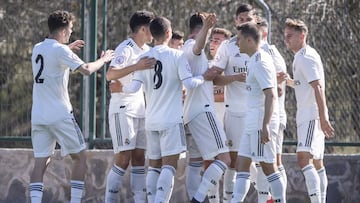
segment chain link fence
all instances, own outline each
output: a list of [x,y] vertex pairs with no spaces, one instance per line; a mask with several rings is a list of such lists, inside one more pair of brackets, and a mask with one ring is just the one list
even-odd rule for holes
[[[272,17],[271,42],[276,45],[286,61],[289,73],[292,74],[291,66],[293,54],[287,50],[283,41],[283,25],[287,17],[303,19],[309,27],[308,44],[315,48],[321,55],[325,69],[326,85],[326,93],[330,118],[336,130],[336,136],[328,142],[344,143],[348,145],[360,142],[359,126],[360,120],[360,90],[359,70],[358,68],[360,55],[358,51],[360,35],[360,2],[355,0],[291,0],[287,1],[275,0],[266,0],[265,3],[270,7]],[[32,84],[31,59],[31,53],[33,45],[43,40],[47,33],[47,17],[50,12],[57,9],[69,10],[74,13],[77,18],[72,39],[81,39],[81,1],[60,0],[56,1],[10,1],[0,0],[0,137],[10,138],[15,137],[19,139],[2,139],[0,147],[32,147],[29,141],[31,124],[30,123]],[[128,21],[132,13],[137,10],[146,9],[169,18],[172,22],[173,29],[188,32],[187,23],[190,15],[197,11],[215,12],[218,17],[217,27],[227,28],[235,33],[234,22],[235,13],[240,1],[227,0],[209,1],[205,0],[163,1],[136,0],[132,1],[121,0],[119,1],[108,1],[107,12],[107,29],[105,34],[101,32],[102,20],[102,9],[103,1],[99,1],[98,20],[98,53],[101,49],[102,36],[107,35],[107,47],[113,49],[123,40],[127,38],[129,32]],[[296,127],[295,120],[296,104],[293,90],[287,88],[286,101],[286,108],[288,115],[288,124],[285,135],[285,141],[296,142]],[[69,86],[71,99],[75,112],[76,117],[80,118],[80,97],[82,93],[80,82],[83,77],[79,74],[72,74]],[[99,142],[95,147],[102,148],[110,148],[108,126],[105,134],[100,131],[101,127],[100,108],[101,90],[98,83],[97,99],[96,130],[96,136],[105,138],[105,142]],[[260,15],[265,16],[265,11],[254,1],[241,1],[256,6]],[[106,91],[106,107],[109,102],[110,95]],[[85,10],[89,12],[90,3],[86,0],[87,4]],[[97,76],[99,84],[102,76],[99,72]],[[292,147],[287,150],[292,152]],[[330,152],[335,152],[331,147]]]

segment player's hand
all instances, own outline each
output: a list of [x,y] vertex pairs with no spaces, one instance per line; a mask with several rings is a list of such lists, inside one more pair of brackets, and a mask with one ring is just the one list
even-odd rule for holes
[[116,80],[112,81],[109,85],[109,88],[112,94],[113,93],[118,92],[122,92],[122,87],[123,87],[122,83],[118,80]]
[[82,40],[77,40],[68,45],[69,47],[72,51],[79,51],[83,46],[84,48],[85,42]]
[[100,58],[102,58],[104,61],[106,63],[112,60],[115,56],[115,54],[113,50],[105,50],[107,51],[102,51]]
[[214,13],[210,13],[208,14],[200,14],[200,16],[202,19],[204,25],[203,25],[204,27],[209,29],[213,27],[213,25],[214,27],[217,21],[216,14]]
[[286,78],[289,78],[288,74],[285,72],[281,72],[277,73],[277,83],[280,84],[285,81],[288,79]]
[[235,81],[242,82],[246,82],[246,72],[245,72],[238,74],[232,76],[235,78]]
[[325,135],[326,138],[330,138],[334,137],[334,129],[331,124],[329,120],[327,119],[320,119],[320,125],[322,130]]
[[211,69],[207,69],[207,71],[203,74],[204,80],[209,81],[210,81],[214,80],[216,76],[220,74],[220,72],[214,68],[209,68]]
[[264,144],[265,144],[270,141],[270,132],[269,125],[264,125],[262,130],[261,131],[261,143]]
[[151,58],[147,56],[143,57],[137,62],[138,70],[142,70],[154,68],[154,64],[155,65],[157,60],[155,58]]
[[283,90],[282,86],[279,84],[277,85],[278,97],[281,97],[283,94],[284,93]]

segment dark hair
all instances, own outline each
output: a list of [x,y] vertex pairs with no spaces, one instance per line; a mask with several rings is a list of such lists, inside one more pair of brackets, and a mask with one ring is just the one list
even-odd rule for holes
[[248,22],[244,23],[239,26],[237,26],[237,29],[241,34],[243,36],[246,38],[249,37],[253,38],[257,45],[258,43],[259,45],[261,38],[261,34],[259,29],[257,25],[258,24],[256,24],[252,22]]
[[184,32],[177,30],[175,31],[173,31],[172,34],[172,39],[175,39],[180,40],[184,38]]
[[241,13],[248,12],[254,12],[255,14],[255,8],[254,8],[249,4],[242,4],[237,8],[236,12],[236,16],[237,16]]
[[197,12],[191,16],[189,22],[190,33],[192,33],[195,29],[200,28],[203,26],[203,22],[199,12]]
[[49,32],[52,33],[53,33],[59,30],[59,29],[67,27],[70,23],[71,22],[75,20],[74,16],[70,13],[67,11],[62,10],[58,10],[51,13],[48,18],[48,24]]
[[163,17],[158,17],[151,21],[150,26],[150,31],[152,35],[155,40],[159,40],[165,36],[166,31],[170,28],[171,28],[171,24],[169,20],[167,18]]
[[131,31],[134,33],[136,33],[140,27],[146,25],[146,26],[150,24],[150,23],[154,18],[154,14],[151,12],[143,10],[144,11],[136,11],[132,16],[129,23]]

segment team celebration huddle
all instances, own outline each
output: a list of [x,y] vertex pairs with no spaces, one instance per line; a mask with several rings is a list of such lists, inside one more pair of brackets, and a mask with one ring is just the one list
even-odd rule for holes
[[[311,203],[326,203],[327,179],[326,170],[323,163],[325,138],[334,136],[334,130],[329,121],[325,95],[325,80],[322,62],[318,52],[306,43],[308,32],[307,24],[298,19],[285,19],[282,32],[287,49],[294,54],[291,77],[287,72],[286,63],[275,45],[268,43],[268,21],[256,14],[256,10],[249,4],[242,4],[237,7],[233,33],[218,26],[216,13],[198,12],[189,16],[189,34],[186,41],[182,31],[173,31],[170,19],[143,10],[135,12],[129,20],[131,35],[113,50],[104,51],[97,61],[86,63],[73,52],[84,46],[84,42],[80,39],[68,45],[75,17],[67,11],[56,11],[50,14],[48,19],[49,37],[34,46],[32,57],[32,65],[34,78],[32,116],[32,140],[34,151],[35,163],[30,180],[30,196],[33,203],[41,202],[43,194],[43,176],[57,141],[61,147],[61,155],[71,155],[73,167],[71,178],[71,203],[81,202],[86,171],[86,143],[74,117],[68,93],[69,71],[78,71],[82,74],[89,75],[103,67],[106,62],[110,64],[106,74],[111,94],[108,115],[109,126],[114,152],[114,162],[106,176],[105,203],[120,202],[120,192],[125,174],[129,167],[131,189],[135,203],[165,203],[170,201],[174,184],[174,179],[180,154],[186,152],[187,162],[185,178],[187,194],[183,201],[192,203],[208,201],[212,203],[243,203],[252,184],[256,190],[258,202],[286,202],[287,175],[281,159],[282,152],[283,134],[286,127],[285,94],[286,85],[295,91],[297,107],[296,117],[297,131],[297,160],[305,179],[306,187]],[[220,178],[223,184],[220,191]]]

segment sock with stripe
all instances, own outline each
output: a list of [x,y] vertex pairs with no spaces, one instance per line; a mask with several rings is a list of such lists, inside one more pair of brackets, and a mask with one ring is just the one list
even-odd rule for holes
[[269,196],[269,190],[270,186],[266,176],[263,171],[261,166],[259,165],[257,165],[257,185],[258,197],[258,201],[259,203],[263,203],[267,201]]
[[224,175],[223,188],[223,202],[225,203],[230,202],[230,201],[232,197],[234,185],[235,180],[236,176],[236,172],[234,168],[229,168],[225,171]]
[[71,180],[71,198],[70,202],[73,203],[81,203],[81,201],[84,189],[84,181],[75,180]]
[[126,171],[120,167],[114,164],[108,174],[107,179],[106,187],[105,192],[105,202],[107,203],[118,202],[119,200],[119,190],[122,183],[122,181]]
[[201,183],[193,199],[197,201],[202,202],[204,201],[209,190],[213,187],[215,187],[215,184],[218,184],[219,180],[227,168],[226,164],[220,160],[215,160],[215,161],[211,163],[209,167],[205,170]]
[[31,203],[41,203],[43,194],[43,187],[44,187],[42,182],[37,182],[33,183],[30,183],[29,188],[30,193]]
[[187,167],[186,176],[186,180],[185,178],[186,183],[186,187],[189,199],[192,199],[194,196],[197,190],[198,189],[202,179],[202,175],[201,174],[203,167],[203,162],[201,161],[193,161],[195,162],[190,162]]
[[274,202],[286,202],[286,194],[284,182],[281,173],[278,171],[275,172],[266,177],[270,185],[271,192]]
[[147,198],[149,203],[153,203],[155,200],[155,198],[157,190],[157,183],[162,169],[158,168],[151,167],[149,165],[148,170],[146,177],[146,186]]
[[145,202],[146,198],[146,181],[145,166],[132,166],[131,169],[130,179],[130,183],[132,191],[134,194],[134,201],[137,202]]
[[168,202],[170,199],[173,188],[174,182],[174,178],[176,171],[176,170],[173,166],[169,165],[163,165],[158,179],[156,188],[157,188],[155,199],[155,203],[160,202],[158,203],[164,202]]
[[317,171],[320,179],[320,185],[321,197],[321,201],[322,203],[326,203],[327,189],[328,185],[328,181],[326,172],[325,167],[323,167]]
[[287,184],[287,176],[286,171],[283,165],[280,165],[279,167],[278,165],[278,169],[279,171],[282,175],[285,186],[285,190],[286,192]]
[[318,174],[316,170],[312,164],[310,164],[301,169],[305,177],[305,181],[307,189],[311,202],[312,203],[319,203],[321,202],[320,191],[320,179]]
[[237,172],[236,179],[233,190],[233,196],[231,200],[231,203],[245,202],[244,201],[244,200],[250,188],[250,173],[248,172]]

